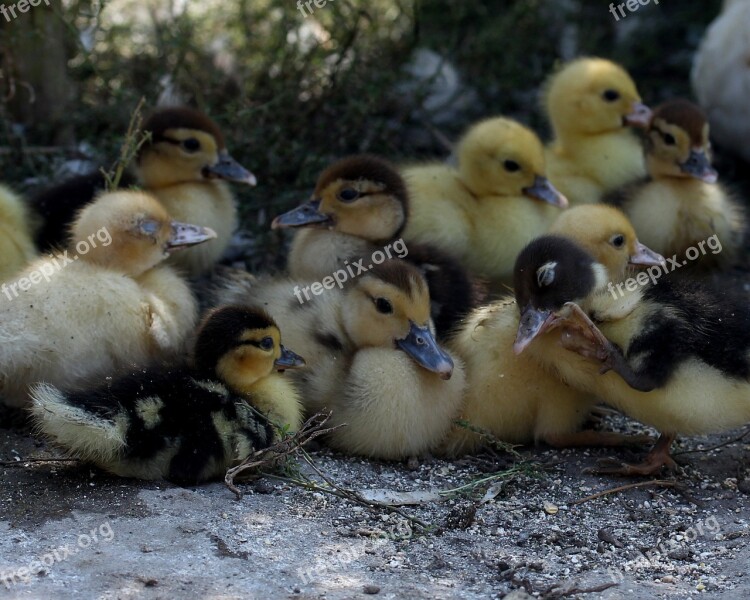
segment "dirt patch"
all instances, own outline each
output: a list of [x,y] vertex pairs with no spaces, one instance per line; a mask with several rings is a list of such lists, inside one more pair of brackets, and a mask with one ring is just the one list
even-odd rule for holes
[[[523,449],[544,468],[503,481],[490,480],[472,490],[403,510],[430,526],[429,533],[417,534],[402,516],[368,510],[355,503],[268,479],[241,486],[247,495],[239,502],[221,483],[192,488],[111,478],[89,467],[65,463],[0,466],[0,595],[22,598],[217,597],[232,598],[501,598],[512,592],[548,598],[683,598],[693,595],[734,598],[750,595],[750,583],[744,574],[749,556],[750,515],[745,442],[737,442],[713,451],[680,454],[682,490],[656,486],[631,489],[580,504],[574,502],[588,495],[634,481],[602,477],[581,472],[613,451]],[[491,476],[498,466],[485,458],[456,461],[426,460],[414,468],[341,456],[323,449],[313,453],[317,465],[338,483],[357,490],[382,489],[400,492],[448,490]],[[0,429],[0,462],[55,454],[28,432]],[[676,446],[676,452],[710,447],[733,438],[733,434],[691,439]],[[72,552],[47,566],[43,557],[66,544]],[[641,429],[619,417],[605,424],[621,431]],[[618,451],[618,458],[637,458],[637,452]],[[32,565],[26,577],[7,578]]]

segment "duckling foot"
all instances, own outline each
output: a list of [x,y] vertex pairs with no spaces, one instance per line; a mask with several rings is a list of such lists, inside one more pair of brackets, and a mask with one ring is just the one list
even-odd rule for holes
[[567,316],[560,318],[563,329],[561,340],[563,347],[577,353],[586,358],[600,362],[606,367],[611,355],[611,343],[578,305],[569,301],[565,306],[568,312]]
[[590,472],[598,474],[622,476],[651,476],[659,474],[665,466],[669,472],[673,472],[679,470],[677,463],[673,460],[670,454],[670,447],[675,438],[674,434],[661,434],[658,440],[643,462],[638,464],[629,464],[610,459],[600,460],[597,467]]

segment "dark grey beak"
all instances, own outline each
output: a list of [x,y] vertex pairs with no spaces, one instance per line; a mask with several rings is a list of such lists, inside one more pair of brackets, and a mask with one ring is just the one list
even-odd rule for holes
[[522,312],[515,342],[513,347],[516,355],[521,354],[528,345],[539,335],[549,330],[555,320],[555,316],[551,311],[541,310],[528,306]]
[[396,341],[397,347],[406,353],[422,367],[437,374],[443,379],[450,379],[454,366],[453,360],[447,352],[441,348],[428,327],[421,327],[410,321],[410,331],[404,339]]
[[294,209],[276,217],[272,223],[272,229],[301,227],[307,225],[332,223],[331,217],[319,211],[320,205],[320,200],[314,200],[301,205]]
[[219,160],[215,165],[204,168],[204,175],[209,178],[218,178],[237,183],[244,183],[254,187],[258,182],[255,176],[236,161],[226,150],[222,150],[219,154]]
[[628,264],[640,266],[654,266],[662,264],[666,262],[663,256],[657,253],[638,241],[636,241],[636,253],[630,256]]
[[523,193],[527,196],[547,203],[560,208],[567,208],[568,204],[568,199],[560,192],[559,192],[547,178],[537,175],[532,186],[523,189]]
[[287,349],[282,344],[281,349],[281,354],[274,364],[280,370],[299,368],[305,366],[306,362],[303,358],[292,351]]
[[718,179],[718,172],[712,166],[709,157],[703,149],[692,149],[688,158],[685,162],[679,164],[681,171],[707,183],[716,183]]

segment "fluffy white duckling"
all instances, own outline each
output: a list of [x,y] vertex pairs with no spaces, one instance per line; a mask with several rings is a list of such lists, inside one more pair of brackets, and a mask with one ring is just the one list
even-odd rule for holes
[[11,282],[4,283],[0,297],[0,396],[7,404],[19,406],[26,403],[29,385],[43,381],[65,389],[75,389],[91,377],[110,376],[132,363],[143,364],[158,358],[173,358],[183,352],[187,336],[193,331],[197,318],[197,306],[189,287],[170,267],[158,265],[175,250],[194,245],[216,237],[210,229],[172,221],[163,207],[151,196],[138,192],[118,192],[104,195],[81,212],[73,227],[72,236],[75,244],[68,250],[32,263]]

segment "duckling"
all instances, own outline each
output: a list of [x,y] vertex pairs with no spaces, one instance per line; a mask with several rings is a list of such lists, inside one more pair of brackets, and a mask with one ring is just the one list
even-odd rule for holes
[[717,172],[711,167],[710,156],[709,125],[703,113],[696,105],[684,100],[673,100],[656,107],[647,135],[646,158],[650,178],[643,182],[629,186],[610,195],[605,201],[621,204],[644,242],[655,250],[665,255],[683,257],[689,248],[699,246],[714,235],[720,243],[720,251],[711,253],[704,252],[695,267],[730,266],[737,258],[744,240],[745,222],[742,210],[717,181]]
[[600,58],[580,58],[567,64],[549,80],[544,99],[545,109],[554,133],[554,140],[548,145],[546,153],[548,176],[553,183],[574,205],[599,202],[604,194],[646,176],[641,144],[628,126],[647,128],[651,112],[643,103],[634,83],[628,73],[616,63]]
[[[606,269],[574,242],[551,235],[534,241],[520,254],[516,268],[516,298],[523,311],[515,349],[526,354],[574,388],[595,395],[631,417],[657,429],[662,437],[642,465],[621,465],[603,471],[616,474],[649,475],[674,465],[668,449],[677,434],[695,435],[715,432],[745,424],[750,418],[750,313],[744,300],[723,290],[712,290],[698,282],[661,278],[657,285],[629,286],[618,295],[607,286]],[[560,351],[559,341],[570,351]]]
[[[305,356],[309,369],[297,374],[306,410],[311,413],[330,408],[332,425],[347,424],[330,435],[330,445],[348,453],[398,461],[434,450],[448,431],[459,409],[464,388],[462,364],[437,344],[430,316],[430,298],[425,278],[417,268],[403,261],[388,261],[361,275],[342,290],[333,288],[302,303],[296,297],[305,284],[289,280],[275,280],[248,286],[243,301],[265,307],[281,325],[282,337]],[[229,290],[223,300],[233,301],[239,294],[236,287]]]
[[223,134],[217,125],[202,112],[186,108],[167,108],[156,111],[143,125],[143,130],[151,134],[150,142],[143,146],[137,160],[138,177],[162,204],[170,215],[179,221],[198,223],[211,228],[217,235],[215,240],[171,257],[171,263],[192,275],[206,274],[225,252],[238,225],[235,201],[226,181],[256,185],[256,177],[233,159],[226,148]]
[[297,229],[289,254],[288,269],[292,278],[318,280],[336,276],[336,281],[349,279],[349,274],[371,267],[375,256],[405,260],[420,268],[427,279],[433,304],[433,317],[438,334],[442,337],[474,306],[476,287],[463,268],[455,261],[433,246],[417,244],[406,245],[400,237],[407,222],[409,211],[409,199],[403,179],[391,164],[375,155],[356,155],[337,161],[320,175],[311,201],[275,218],[271,227]]
[[[193,276],[207,273],[224,253],[238,224],[235,201],[226,181],[256,185],[256,178],[229,155],[222,133],[217,124],[200,111],[180,106],[157,109],[143,124],[142,131],[150,133],[150,140],[141,148],[136,160],[135,171],[142,186],[161,202],[171,216],[179,221],[204,224],[216,231],[218,239],[175,256],[169,261]],[[67,227],[78,210],[92,201],[103,184],[101,175],[93,174],[64,183],[37,196],[32,203],[44,218],[45,224],[39,241],[45,244],[58,244],[67,240]],[[56,230],[52,223],[60,218]]]
[[28,220],[24,204],[20,198],[4,185],[0,185],[0,281],[5,281],[22,269],[36,255],[31,237]]
[[162,206],[152,196],[139,192],[117,192],[104,195],[83,209],[73,227],[74,253],[66,251],[35,261],[19,274],[15,281],[3,284],[0,300],[0,397],[8,404],[18,406],[26,404],[28,385],[43,381],[64,389],[74,388],[88,377],[108,375],[131,363],[143,364],[151,358],[167,358],[180,355],[197,319],[196,303],[187,284],[169,266],[158,266],[174,251],[212,239],[217,234],[207,228],[172,221]]
[[517,122],[504,118],[493,118],[474,124],[458,144],[458,170],[445,164],[407,167],[403,172],[412,201],[411,214],[403,236],[408,242],[431,243],[456,258],[474,273],[494,281],[510,279],[516,254],[533,238],[544,233],[567,204],[567,200],[545,177],[545,163],[543,147],[535,133]]
[[[598,399],[565,384],[554,373],[546,371],[526,355],[515,356],[513,347],[520,321],[518,306],[512,298],[506,298],[474,310],[447,344],[465,363],[467,389],[460,419],[506,442],[522,444],[543,442],[555,447],[637,444],[643,442],[643,438],[580,429]],[[551,231],[577,241],[593,253],[606,268],[610,281],[622,279],[628,266],[649,266],[662,263],[664,259],[637,241],[634,229],[623,213],[611,207],[602,205],[584,205],[561,212]],[[481,436],[464,425],[456,425],[442,447],[442,453],[453,456],[475,451],[482,442]]]
[[31,415],[35,428],[74,457],[90,462],[115,475],[149,480],[163,478],[189,484],[222,477],[228,468],[242,461],[255,451],[268,447],[279,438],[278,428],[298,429],[301,423],[301,406],[295,386],[274,371],[305,365],[301,357],[281,346],[278,326],[264,311],[240,306],[226,306],[208,314],[199,329],[196,340],[193,367],[173,368],[166,367],[138,370],[92,390],[67,392],[47,383],[35,385],[32,391]]

